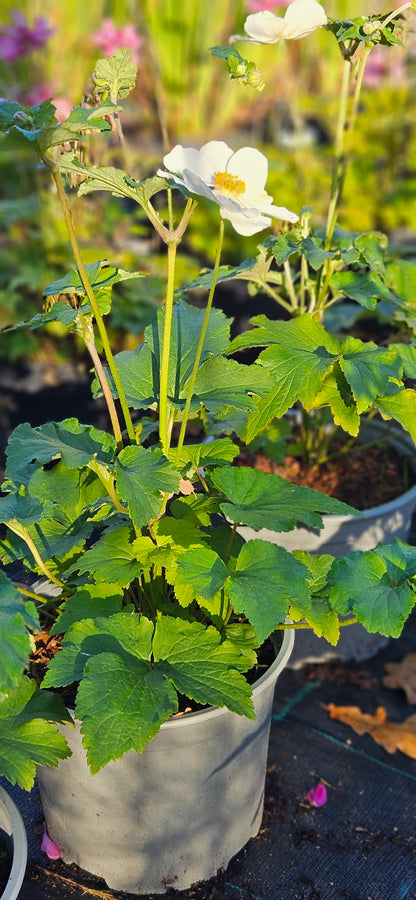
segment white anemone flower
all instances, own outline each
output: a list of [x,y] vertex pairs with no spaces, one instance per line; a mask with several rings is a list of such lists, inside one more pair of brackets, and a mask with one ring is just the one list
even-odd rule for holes
[[291,222],[298,222],[299,216],[284,207],[278,207],[273,204],[273,198],[265,192],[265,186],[268,170],[267,158],[255,148],[243,148],[234,153],[224,141],[210,141],[199,150],[176,145],[164,158],[163,163],[169,171],[159,170],[157,175],[170,179],[179,185],[183,185],[190,193],[209,198],[219,205],[222,218],[230,221],[237,233],[248,236],[252,235],[271,225],[271,217]]
[[239,38],[255,43],[274,43],[281,39],[299,39],[309,34],[316,29],[327,24],[327,17],[323,6],[316,0],[294,0],[286,11],[284,17],[280,17],[267,10],[262,11],[248,16],[243,28],[248,36]]

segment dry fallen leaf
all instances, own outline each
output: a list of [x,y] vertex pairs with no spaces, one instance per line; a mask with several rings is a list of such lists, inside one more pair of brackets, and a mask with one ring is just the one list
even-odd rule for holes
[[331,719],[336,719],[350,726],[359,735],[367,733],[390,754],[399,750],[411,758],[416,760],[416,714],[411,716],[401,723],[388,722],[386,710],[382,707],[377,708],[375,715],[363,713],[359,707],[339,707],[332,703],[325,707],[329,711]]
[[390,662],[385,664],[385,670],[389,673],[382,678],[383,685],[389,688],[396,689],[403,689],[406,695],[407,702],[412,705],[416,705],[416,653],[407,654],[399,663]]

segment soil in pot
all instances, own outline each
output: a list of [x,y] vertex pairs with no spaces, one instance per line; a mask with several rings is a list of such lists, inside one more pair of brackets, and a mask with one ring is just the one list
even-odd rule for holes
[[286,456],[284,464],[272,461],[261,452],[254,453],[242,451],[237,460],[237,465],[253,467],[267,472],[276,474],[295,484],[312,488],[351,505],[360,510],[368,509],[388,502],[403,494],[416,483],[416,477],[408,463],[391,445],[372,445],[370,449],[366,447],[356,447],[352,453],[342,457],[338,456],[322,464],[307,469],[296,456]]

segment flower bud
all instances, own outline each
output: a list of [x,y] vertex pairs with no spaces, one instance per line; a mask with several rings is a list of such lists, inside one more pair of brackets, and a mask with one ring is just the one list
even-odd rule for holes
[[34,124],[34,118],[28,113],[23,110],[19,110],[14,113],[12,121],[14,125],[27,130],[31,130]]
[[265,86],[265,82],[261,71],[257,69],[253,69],[248,75],[246,79],[246,83],[250,86],[254,88],[259,91],[263,90]]
[[370,20],[364,24],[362,30],[367,35],[371,35],[379,29],[380,29],[383,23],[379,20]]

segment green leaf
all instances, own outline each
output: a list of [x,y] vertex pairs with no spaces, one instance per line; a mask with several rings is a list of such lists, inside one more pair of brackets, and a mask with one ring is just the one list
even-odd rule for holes
[[[160,388],[159,379],[162,351],[165,312],[163,308],[158,311],[151,324],[145,331],[145,343],[134,351],[123,351],[115,357],[116,362],[129,405],[135,408],[147,408],[158,401]],[[171,337],[168,381],[168,393],[170,402],[182,408],[185,402],[186,389],[194,364],[205,312],[185,304],[180,303],[174,305]],[[213,310],[204,340],[201,357],[201,366],[208,357],[217,356],[229,348],[229,321],[220,310]]]
[[31,602],[24,602],[20,593],[6,574],[0,570],[0,694],[15,687],[23,671],[28,665],[29,657],[32,650],[32,644],[28,629],[39,630],[40,625],[35,605]]
[[124,659],[115,654],[105,653],[91,659],[87,664],[85,674],[78,690],[75,714],[83,720],[82,726],[83,742],[87,752],[87,759],[93,775],[110,760],[115,760],[131,749],[142,752],[147,744],[156,734],[160,726],[178,707],[176,691],[159,670],[150,668],[150,663],[131,657]]
[[[143,570],[143,565],[137,556],[129,525],[117,529],[100,537],[91,549],[88,549],[76,563],[76,568],[81,574],[90,573],[97,580],[111,583],[115,582],[126,588]],[[149,549],[153,548],[153,544],[150,538],[141,540],[147,540]]]
[[402,364],[399,356],[394,348],[385,348],[379,347],[371,341],[364,343],[350,336],[342,344],[341,348],[342,356],[339,363],[354,396],[359,414],[367,410],[377,396],[384,394],[387,389],[390,378],[400,379],[402,372]]
[[[216,284],[225,282],[235,279],[239,279],[250,280],[251,271],[256,266],[256,259],[249,259],[237,266],[224,265],[219,267],[217,275],[215,279]],[[201,288],[210,289],[215,275],[214,269],[205,271],[204,269],[193,281],[180,288],[176,293],[181,295],[185,292]]]
[[19,424],[12,434],[6,451],[7,457],[6,476],[11,478],[35,458],[40,465],[48,462],[60,455],[64,463],[69,468],[77,468],[87,465],[93,458],[106,463],[111,458],[113,449],[115,445],[111,436],[90,426],[80,425],[77,419],[71,418],[59,423],[49,422],[44,425],[33,428],[27,423]]
[[355,246],[359,249],[360,253],[371,270],[382,276],[385,269],[385,250],[387,246],[387,237],[380,233],[371,232],[358,235],[354,242]]
[[323,528],[322,513],[349,514],[356,512],[353,508],[335,499],[308,488],[295,485],[276,475],[245,467],[229,467],[215,470],[210,476],[214,485],[225,494],[227,500],[220,505],[225,516],[235,522],[245,524],[257,530],[264,528],[271,530],[287,532],[294,528],[298,521],[310,527]]
[[182,521],[186,520],[197,525],[208,526],[211,524],[211,516],[219,511],[219,502],[217,498],[207,496],[200,494],[192,494],[189,496],[184,496],[173,500],[170,507],[173,516]]
[[116,466],[116,477],[118,494],[123,501],[128,503],[131,517],[136,528],[140,528],[159,515],[164,505],[163,493],[178,492],[181,473],[170,463],[159,449],[146,449],[141,446],[129,446],[122,450],[117,459]]
[[316,396],[313,406],[318,409],[329,404],[334,420],[335,424],[341,426],[345,431],[354,436],[358,435],[360,426],[360,418],[352,391],[342,370],[339,363],[336,363],[332,371],[326,377],[323,382],[322,389]]
[[[100,500],[107,501],[107,494],[105,488],[95,474],[88,470],[67,469],[61,460],[50,469],[40,468],[35,471],[29,482],[29,490],[32,497],[42,500],[45,507],[43,514],[50,518],[54,517],[71,528],[75,520],[81,518],[96,508]],[[39,521],[39,516],[32,521]],[[19,521],[23,520],[19,516]]]
[[68,757],[70,753],[66,740],[57,730],[54,723],[71,721],[60,697],[40,690],[32,679],[22,677],[14,691],[0,701],[0,774],[4,775],[12,784],[18,783],[23,789],[30,791],[33,786],[36,772],[36,765],[56,766],[59,760]]
[[311,598],[305,605],[299,597],[293,601],[289,610],[289,618],[296,622],[305,619],[318,637],[323,637],[335,646],[339,639],[340,630],[338,614],[330,605],[325,592],[328,574],[334,558],[329,555],[317,555],[298,550],[293,555],[308,568],[307,580],[311,593]]
[[331,259],[336,255],[337,251],[328,251],[323,248],[323,241],[318,240],[316,237],[309,237],[302,240],[299,246],[300,252],[304,255],[308,262],[315,271],[321,268],[326,260]]
[[126,48],[120,48],[108,58],[98,59],[92,74],[96,95],[109,95],[113,102],[126,97],[135,86],[137,74],[137,65],[133,62],[132,58],[131,49]]
[[29,496],[10,492],[4,496],[0,497],[0,523],[6,523],[15,520],[25,527],[36,522],[43,516],[45,511],[44,506],[41,502]]
[[281,234],[276,240],[273,245],[273,251],[276,262],[278,265],[282,265],[287,260],[295,253],[299,253],[299,243],[293,240],[293,235],[289,236],[285,234]]
[[98,585],[87,584],[77,589],[76,593],[68,598],[64,604],[60,607],[61,613],[50,630],[51,635],[66,633],[74,623],[87,619],[95,619],[99,617],[110,616],[121,611],[124,591],[119,584],[102,583]]
[[[112,287],[115,284],[132,278],[143,277],[144,273],[140,272],[129,272],[119,267],[115,267],[110,265],[107,260],[102,260],[85,266],[90,283],[92,288],[95,292],[100,289]],[[86,292],[78,270],[75,266],[63,277],[47,285],[43,292],[44,296],[56,295],[70,293],[74,293],[78,296],[84,297]],[[77,310],[68,310],[76,316]]]
[[136,182],[122,170],[114,167],[98,166],[84,166],[72,153],[62,154],[60,161],[60,171],[66,174],[74,174],[85,178],[77,191],[80,196],[98,190],[108,191],[114,196],[126,197],[136,202],[145,210],[148,202],[154,194],[166,189],[166,179],[156,176],[141,182]]
[[283,623],[287,615],[289,604],[297,598],[306,604],[310,598],[310,592],[307,581],[308,572],[305,566],[284,548],[266,541],[252,540],[243,545],[237,560],[235,572],[229,578],[229,593],[236,613],[244,613],[254,628],[260,645],[265,640],[278,624]]
[[273,337],[273,343],[261,353],[258,362],[267,369],[274,384],[272,390],[258,402],[256,411],[250,415],[246,429],[245,439],[248,444],[273,418],[282,416],[297,400],[301,400],[306,408],[310,409],[321,388],[324,377],[330,372],[340,353],[340,343],[334,335],[329,335],[322,326],[315,322],[311,316],[305,315],[288,322],[278,322],[279,329],[263,327],[263,322],[259,322],[262,335],[266,338]]
[[191,468],[198,469],[215,465],[228,465],[235,457],[239,451],[238,446],[229,438],[222,438],[208,443],[192,444],[186,445],[181,449],[179,464],[181,468],[187,469]]
[[[208,548],[190,549],[179,556],[177,564],[177,573],[175,579],[175,587],[178,597],[185,595],[188,599],[188,603],[192,601],[196,593],[207,600],[212,600],[225,584],[229,574],[227,567],[216,553]],[[189,598],[187,591],[191,589]]]
[[239,409],[244,410],[257,408],[252,395],[263,396],[271,386],[268,374],[262,367],[255,364],[248,366],[220,357],[211,357],[202,364],[198,370],[194,388],[194,403],[199,402],[212,413],[220,415],[229,409]]
[[342,294],[354,300],[363,306],[368,309],[374,309],[379,299],[395,300],[394,296],[386,286],[384,282],[376,272],[363,273],[351,271],[344,271],[342,272],[335,272],[332,276],[330,282],[330,286],[334,294]]
[[219,632],[212,626],[207,627],[197,622],[190,623],[164,615],[156,624],[153,646],[153,651],[157,669],[172,681],[178,691],[197,702],[226,707],[239,714],[254,719],[254,712],[250,686],[240,672],[245,671],[250,667],[250,656],[233,642],[221,639]]
[[392,637],[398,637],[415,603],[414,587],[411,581],[416,574],[416,550],[396,539],[391,545],[379,545],[375,550],[349,553],[345,558],[334,560],[329,575],[330,592],[328,597],[335,610],[341,615],[354,614],[369,632],[375,632]]
[[416,443],[416,392],[412,389],[403,389],[392,395],[382,397],[378,397],[374,404],[385,420],[392,418],[399,422],[405,430],[409,432]]

